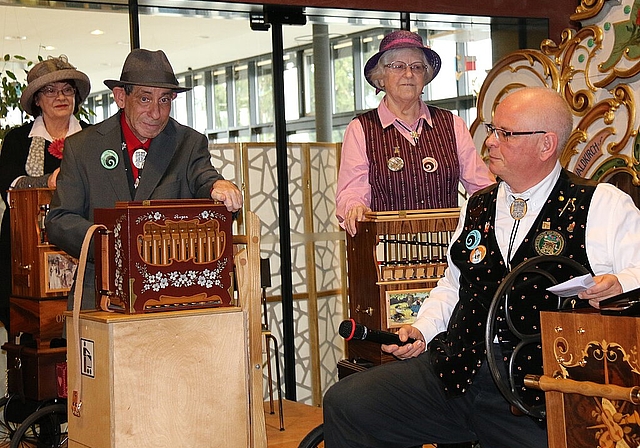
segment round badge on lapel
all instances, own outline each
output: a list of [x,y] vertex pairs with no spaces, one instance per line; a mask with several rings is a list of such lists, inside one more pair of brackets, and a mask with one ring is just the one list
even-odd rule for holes
[[422,163],[423,169],[424,171],[429,173],[434,172],[438,169],[438,164],[437,160],[432,157],[426,157],[422,159]]
[[141,148],[134,151],[134,152],[132,156],[132,162],[134,166],[138,169],[143,169],[147,154],[147,151]]
[[479,245],[481,238],[481,233],[476,229],[474,229],[468,234],[465,240],[466,248],[470,250],[474,249]]
[[111,149],[107,149],[102,153],[101,158],[101,163],[104,168],[109,170],[113,169],[117,166],[119,162],[119,158],[118,153]]
[[470,262],[473,264],[477,264],[479,263],[485,258],[487,250],[485,246],[481,245],[479,245],[471,251],[470,258]]
[[559,232],[551,230],[541,232],[541,233],[536,236],[534,244],[535,250],[539,255],[553,255],[555,256],[561,254],[565,245],[565,239]]

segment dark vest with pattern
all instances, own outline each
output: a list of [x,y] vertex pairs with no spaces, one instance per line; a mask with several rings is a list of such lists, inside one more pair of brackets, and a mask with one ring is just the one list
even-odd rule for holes
[[[421,134],[415,147],[392,125],[383,129],[376,109],[369,111],[357,117],[363,125],[367,155],[369,162],[369,181],[371,188],[371,210],[376,211],[411,210],[458,207],[458,188],[460,169],[457,153],[457,145],[454,130],[454,117],[450,111],[428,106],[432,118],[433,128],[425,122]],[[404,167],[399,171],[393,171],[388,168],[387,161],[396,155],[396,147],[400,156],[404,161]],[[431,158],[437,162],[437,169],[432,172],[426,171],[423,165],[431,163]]]
[[[459,300],[450,319],[447,331],[439,334],[433,339],[428,348],[434,368],[442,382],[447,396],[456,396],[465,393],[485,358],[485,329],[488,312],[495,293],[509,272],[495,238],[494,226],[496,211],[497,183],[476,193],[469,199],[463,232],[451,247],[451,260],[460,270]],[[554,255],[574,259],[592,273],[587,256],[585,245],[586,223],[588,209],[597,183],[579,177],[563,169],[559,178],[533,225],[512,257],[511,266],[515,267],[530,258],[542,255]],[[510,311],[524,331],[539,328],[539,310],[557,309],[557,297],[545,290],[549,285],[538,287],[542,276],[523,279],[520,284],[514,283],[511,293]],[[575,271],[555,263],[549,263],[542,268],[560,282],[575,276]],[[528,334],[536,334],[540,331],[533,330]]]

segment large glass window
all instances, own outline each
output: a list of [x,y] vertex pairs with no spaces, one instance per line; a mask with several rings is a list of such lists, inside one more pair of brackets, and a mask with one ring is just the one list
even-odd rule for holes
[[[271,40],[268,33],[250,29],[249,18],[253,5],[210,2],[198,6],[210,9],[171,8],[160,6],[140,7],[140,44],[143,48],[163,49],[183,86],[188,81],[193,90],[179,95],[173,105],[172,116],[180,122],[214,138],[237,141],[273,139],[274,102],[271,57]],[[307,24],[302,26],[286,26],[284,36],[285,115],[288,133],[311,138],[315,135],[315,123],[317,90],[314,77],[314,45],[325,41],[313,33],[328,31],[331,85],[322,87],[321,95],[331,95],[333,111],[333,134],[339,141],[344,127],[358,111],[377,107],[383,93],[377,94],[363,77],[363,65],[377,51],[384,34],[400,27],[400,15],[392,12],[307,8]],[[0,4],[0,17],[4,34],[3,53],[22,55],[32,61],[49,56],[67,55],[71,63],[89,75],[92,85],[92,122],[99,122],[117,112],[111,93],[102,82],[106,79],[118,79],[125,59],[131,48],[128,12],[126,4],[91,2],[101,8],[74,8],[65,3],[49,3],[45,6],[26,6],[16,0],[16,4]],[[474,119],[473,100],[492,65],[497,53],[504,54],[523,42],[522,35],[527,37],[527,45],[537,45],[546,34],[546,21],[538,19],[525,20],[421,14],[410,14],[411,25],[442,58],[441,74],[425,89],[424,100],[441,104],[457,104],[459,112],[468,122]],[[43,29],[36,40],[20,30],[31,29],[33,23],[83,23],[83,27],[71,27],[64,33],[51,33]],[[177,35],[166,30],[181,30]]]
[[[378,52],[379,48],[380,42],[384,36],[383,32],[371,35],[367,35],[361,39],[363,68],[366,63],[372,56]],[[383,94],[376,94],[376,89],[371,86],[364,78],[364,73],[362,73],[363,81],[363,104],[365,109],[376,108]]]
[[354,110],[355,103],[354,96],[354,84],[353,51],[351,39],[345,39],[339,41],[333,45],[334,91],[334,111],[337,113],[350,111]]
[[250,112],[249,89],[248,64],[243,64],[233,66],[234,84],[234,99],[236,115],[235,116],[235,127],[250,126]]
[[258,109],[257,117],[258,123],[272,123],[274,120],[274,94],[273,89],[272,66],[271,59],[258,60],[256,71],[258,94]]
[[[172,115],[175,119],[181,123],[185,124],[189,122],[188,115],[188,111],[187,96],[184,92],[179,94],[178,94],[172,105]],[[186,85],[186,81],[184,76],[178,76],[178,81],[182,86]]]
[[193,99],[193,128],[200,132],[205,133],[208,128],[207,111],[207,89],[205,85],[204,72],[194,73],[192,80],[193,87],[192,91]]
[[313,53],[312,49],[305,49],[303,52],[303,69],[305,74],[304,81],[305,115],[308,116],[314,115],[315,111],[315,84],[314,79],[315,75],[314,66]]
[[300,111],[299,94],[300,90],[299,85],[299,76],[295,51],[284,55],[284,78],[285,112],[285,120],[295,120],[300,118]]
[[441,57],[441,67],[438,75],[426,86],[425,91],[428,91],[428,99],[435,100],[449,98],[455,98],[458,94],[458,77],[456,72],[457,64],[456,42],[451,40],[437,39],[430,42],[431,48]]
[[228,116],[227,93],[227,82],[226,69],[223,67],[213,71],[213,88],[214,96],[213,107],[214,129],[224,129],[228,127]]

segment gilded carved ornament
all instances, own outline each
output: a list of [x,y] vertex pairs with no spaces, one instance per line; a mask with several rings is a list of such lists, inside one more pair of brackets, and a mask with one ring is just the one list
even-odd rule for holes
[[580,30],[566,29],[562,34],[560,44],[546,38],[541,44],[540,50],[528,49],[516,51],[500,59],[489,73],[479,93],[477,104],[478,116],[471,129],[477,147],[486,156],[485,135],[479,128],[482,122],[490,121],[496,106],[508,92],[526,86],[544,86],[556,89],[565,99],[573,112],[575,129],[559,160],[562,166],[584,177],[604,181],[617,172],[625,172],[632,177],[634,185],[640,185],[638,156],[640,144],[638,133],[640,120],[636,115],[636,92],[640,92],[640,0],[602,1],[583,1],[570,19],[582,21]]

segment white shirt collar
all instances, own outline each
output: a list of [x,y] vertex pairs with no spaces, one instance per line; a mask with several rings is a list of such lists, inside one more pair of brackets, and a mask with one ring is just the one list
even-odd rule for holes
[[[48,141],[52,142],[54,139],[49,133],[46,128],[42,115],[39,115],[34,121],[34,123],[29,135],[30,138],[37,137],[41,137]],[[77,118],[72,114],[69,119],[69,128],[66,136],[72,135],[82,130],[82,128]]]
[[540,182],[522,193],[513,193],[509,185],[505,182],[501,182],[499,186],[498,197],[498,201],[506,201],[507,207],[511,204],[515,198],[521,198],[527,201],[527,205],[530,210],[540,210],[550,194],[560,175],[561,169],[559,162],[557,162],[552,171]]

